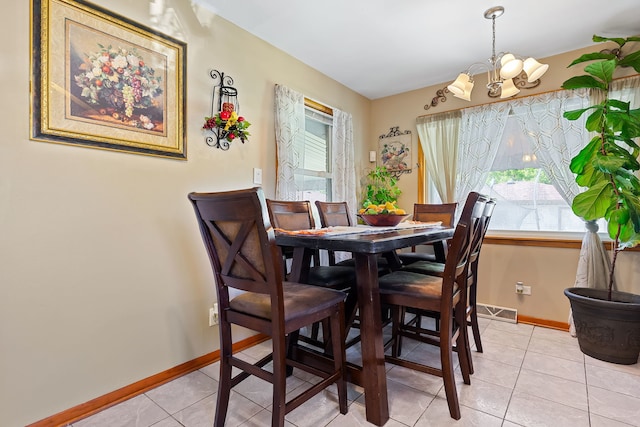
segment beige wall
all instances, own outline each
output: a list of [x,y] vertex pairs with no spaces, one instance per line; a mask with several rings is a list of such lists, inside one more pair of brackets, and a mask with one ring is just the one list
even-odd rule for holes
[[[215,191],[252,186],[252,168],[262,167],[266,195],[273,196],[275,183],[275,160],[273,104],[273,84],[282,83],[322,103],[353,113],[358,176],[369,166],[367,151],[376,149],[378,135],[386,134],[392,126],[413,130],[416,145],[415,117],[425,113],[422,106],[432,99],[436,86],[371,102],[221,19],[202,11],[196,15],[187,1],[173,2],[187,41],[187,130],[188,162],[29,141],[29,2],[13,2],[4,8],[0,33],[5,43],[0,53],[3,81],[2,141],[0,151],[0,406],[3,425],[16,426],[33,422],[218,349],[217,329],[207,327],[207,310],[215,299],[210,270],[186,194],[191,191]],[[563,321],[566,317],[567,305],[560,291],[572,283],[578,251],[489,246],[482,256],[480,301],[517,308],[526,315]],[[235,78],[243,113],[252,123],[250,141],[224,152],[205,145],[200,128],[210,108],[211,80],[207,74],[213,67]],[[98,4],[146,25],[151,25],[147,3],[124,0],[98,0]],[[408,207],[416,200],[417,172],[400,179],[405,193],[400,204]],[[532,297],[519,303],[512,289],[516,279],[534,286]],[[625,277],[637,276],[637,262],[624,261]],[[556,89],[559,79],[546,78],[541,90]],[[451,99],[433,112],[464,106]],[[564,68],[564,63],[553,65],[551,75]]]
[[[215,191],[252,186],[252,168],[262,167],[265,193],[272,198],[275,184],[274,83],[284,84],[316,100],[353,114],[357,156],[361,159],[364,142],[369,140],[370,101],[221,19],[201,11],[196,17],[188,1],[170,2],[176,9],[187,41],[187,114],[188,162],[31,141],[29,137],[29,1],[4,4],[0,28],[5,42],[0,55],[3,80],[2,142],[0,149],[0,406],[1,425],[16,426],[31,423],[218,349],[218,329],[208,327],[208,309],[215,299],[212,276],[187,195],[191,191]],[[243,115],[252,122],[250,142],[235,144],[226,152],[206,146],[200,129],[210,110],[212,81],[208,74],[213,67],[235,78]],[[148,1],[103,0],[95,3],[149,26]]]

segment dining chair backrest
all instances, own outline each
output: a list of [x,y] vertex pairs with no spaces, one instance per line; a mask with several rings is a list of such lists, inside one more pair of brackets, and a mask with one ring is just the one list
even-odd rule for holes
[[474,241],[472,245],[469,262],[478,264],[477,262],[484,238],[486,234],[491,217],[496,204],[496,199],[487,199],[483,212],[482,211],[481,221],[477,230],[474,237]]
[[284,201],[268,199],[266,201],[270,219],[274,227],[290,231],[309,229],[315,228],[315,223],[311,208],[311,203],[308,201]]
[[[271,223],[274,228],[290,231],[313,229],[315,228],[315,222],[311,208],[311,203],[308,201],[284,201],[267,199],[266,202],[268,213]],[[284,261],[293,258],[293,249],[288,247],[281,247],[281,251]],[[319,250],[312,255],[314,265],[320,265],[320,261]]]
[[353,224],[347,202],[328,202],[316,201],[315,204],[317,208],[322,227],[339,226],[352,226]]
[[[330,202],[316,201],[315,203],[320,219],[321,227],[349,226],[353,226],[353,224],[347,202]],[[329,265],[336,265],[336,253],[333,251],[327,251]],[[353,261],[352,257],[349,261]]]
[[[468,273],[469,263],[472,247],[479,230],[482,224],[482,217],[488,198],[476,192],[470,192],[467,198],[460,217],[456,226],[453,238],[450,241],[450,245],[447,258],[445,263],[443,277],[445,279],[443,283],[453,283],[446,278],[453,279],[460,289],[466,292],[466,276]],[[450,295],[455,291],[451,288],[446,290]],[[445,289],[443,289],[443,299],[445,298]]]
[[425,222],[437,221],[441,221],[443,226],[452,227],[455,219],[455,214],[457,207],[457,203],[446,203],[442,204],[414,204],[413,220]]
[[[434,204],[421,204],[415,203],[412,220],[416,221],[427,222],[441,222],[444,227],[453,227],[455,220],[455,215],[457,207],[457,203]],[[400,253],[399,257],[403,264],[410,264],[422,260],[436,261],[436,254],[416,252],[416,247],[412,246],[411,253]],[[444,258],[446,253],[446,246],[444,252],[440,257]]]
[[282,300],[282,262],[267,213],[264,209],[264,197],[261,188],[205,194],[192,193],[188,196],[194,207],[202,237],[214,271],[219,303],[221,312],[229,306],[229,288],[261,294],[269,294],[274,302],[273,317],[283,319],[283,308],[276,303]]

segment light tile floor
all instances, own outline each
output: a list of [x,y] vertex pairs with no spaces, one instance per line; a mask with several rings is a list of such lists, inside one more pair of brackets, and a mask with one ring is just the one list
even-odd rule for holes
[[[459,374],[457,383],[462,415],[458,422],[450,418],[441,379],[392,365],[387,365],[388,393],[391,419],[386,423],[386,427],[467,426],[559,426],[563,427],[582,426],[601,427],[640,426],[640,364],[628,366],[610,364],[582,355],[575,339],[565,332],[528,325],[481,319],[484,353],[473,352],[475,372],[471,378],[471,385],[464,385]],[[218,363],[214,363],[81,421],[74,423],[72,427],[196,427],[212,425],[216,404]],[[286,416],[288,427],[324,426],[337,427],[366,426],[363,389],[349,384],[349,411],[347,415],[339,414],[335,386],[315,397]],[[270,426],[271,389],[269,384],[252,376],[232,390],[226,426]],[[407,340],[403,348],[407,358],[438,361],[438,351],[425,345]],[[270,341],[243,351],[242,356],[248,360],[257,360],[270,351]],[[297,371],[288,380],[286,388],[290,391],[313,381],[313,377]],[[347,351],[349,360],[359,359],[359,349],[356,345]]]

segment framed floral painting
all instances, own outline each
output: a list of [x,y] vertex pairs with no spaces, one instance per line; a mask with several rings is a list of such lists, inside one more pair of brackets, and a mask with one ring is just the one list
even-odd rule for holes
[[179,159],[186,159],[185,104],[186,44],[118,15],[81,0],[32,0],[32,52],[31,139],[50,142]]

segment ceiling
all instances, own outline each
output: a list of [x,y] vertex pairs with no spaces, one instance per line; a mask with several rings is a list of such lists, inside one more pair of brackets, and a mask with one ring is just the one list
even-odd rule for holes
[[505,14],[496,19],[496,52],[507,51],[527,57],[532,56],[538,59],[592,45],[592,34],[608,37],[623,37],[640,34],[640,0],[539,0],[535,1],[509,0],[336,0],[312,1],[308,0],[194,0],[215,13],[368,98],[375,99],[452,80],[472,63],[486,61],[491,55],[492,21],[484,18],[484,10],[500,4],[505,8]]

